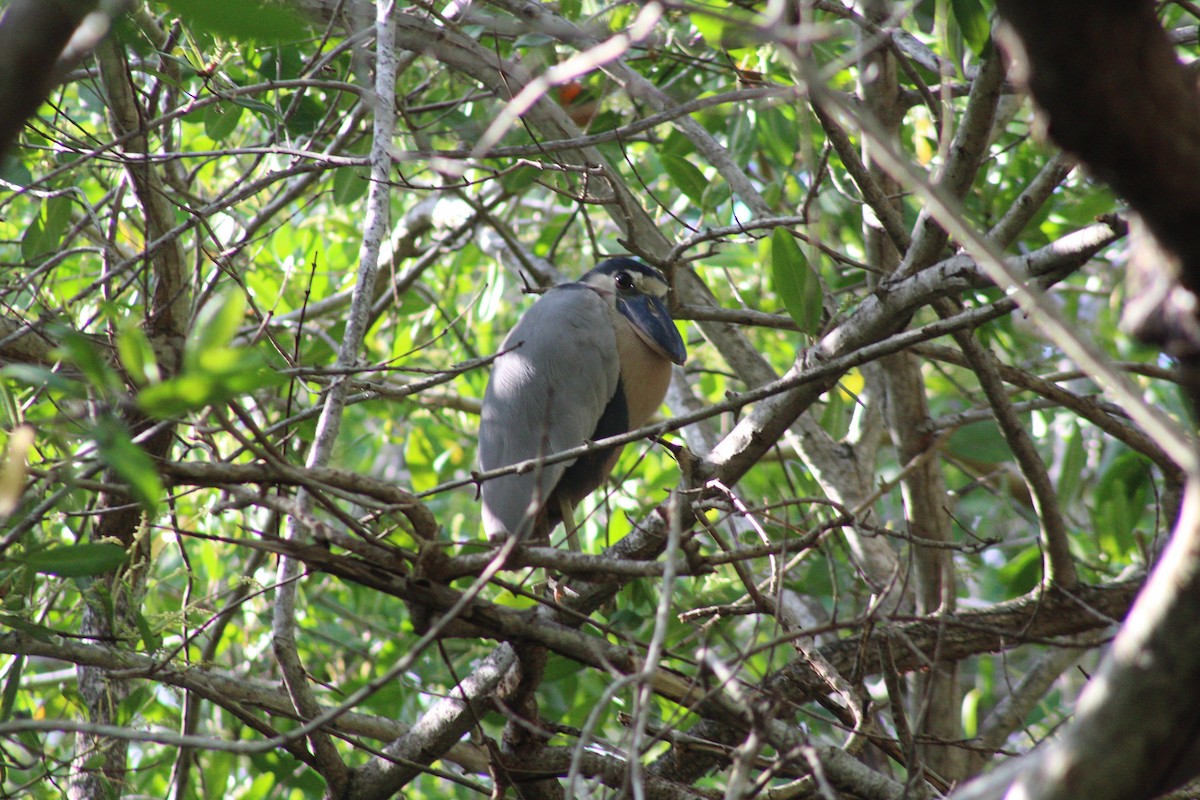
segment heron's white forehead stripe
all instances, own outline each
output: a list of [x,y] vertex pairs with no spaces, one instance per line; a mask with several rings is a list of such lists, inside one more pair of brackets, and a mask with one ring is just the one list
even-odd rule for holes
[[661,299],[668,294],[669,286],[660,275],[631,268],[623,269],[615,268],[605,272],[594,271],[586,276],[583,283],[606,294],[611,293],[617,293],[616,278],[620,272],[624,272],[634,281],[634,290],[640,294]]
[[637,288],[641,293],[661,298],[666,296],[669,287],[665,282],[658,277],[637,272],[631,272]]

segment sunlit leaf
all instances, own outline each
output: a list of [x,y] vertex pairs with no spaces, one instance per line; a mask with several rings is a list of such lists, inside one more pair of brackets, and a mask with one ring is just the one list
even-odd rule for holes
[[978,733],[981,711],[982,693],[977,689],[972,689],[964,694],[961,714],[964,733],[968,738],[973,738]]
[[783,228],[777,228],[772,232],[770,252],[772,282],[789,314],[803,332],[813,336],[819,331],[821,322],[822,298],[820,282],[801,249],[789,232]]
[[205,376],[193,373],[187,373],[165,381],[148,386],[137,394],[137,405],[152,416],[163,419],[180,415],[189,411],[204,407],[215,392],[213,382]]
[[304,35],[306,28],[297,12],[278,3],[265,0],[159,0],[193,25],[218,35],[275,41],[296,39]]
[[187,343],[186,364],[196,366],[207,351],[219,348],[225,348],[231,341],[243,323],[246,304],[246,298],[242,292],[235,289],[206,304],[198,316],[192,340]]
[[60,242],[67,230],[70,220],[70,214],[74,204],[70,194],[62,194],[47,199],[43,205],[41,217],[43,221],[43,234],[51,250],[58,249]]
[[40,216],[34,219],[21,237],[21,257],[27,262],[35,262],[44,254],[50,251],[52,245],[45,234],[44,223]]
[[699,12],[690,15],[691,23],[701,35],[708,46],[715,49],[720,49],[727,21],[718,15]]
[[160,379],[153,348],[139,321],[123,326],[116,339],[117,351],[122,364],[130,378],[138,385],[143,385]]

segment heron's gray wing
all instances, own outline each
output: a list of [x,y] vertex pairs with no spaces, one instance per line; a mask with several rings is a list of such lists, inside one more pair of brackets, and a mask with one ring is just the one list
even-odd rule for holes
[[[548,291],[524,315],[502,343],[504,354],[495,360],[484,398],[479,439],[479,458],[481,467],[486,471],[576,447],[592,435],[604,409],[617,390],[619,374],[615,335],[607,306],[599,294],[580,284],[569,284]],[[489,537],[507,533],[527,535],[521,524],[533,520],[567,467],[570,461],[537,467],[524,474],[505,476],[485,482],[482,487],[484,527]]]

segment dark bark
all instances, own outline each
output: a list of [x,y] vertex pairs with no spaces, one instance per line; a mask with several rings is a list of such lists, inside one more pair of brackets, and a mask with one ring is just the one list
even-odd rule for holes
[[1194,403],[1200,396],[1195,360],[1200,354],[1200,329],[1195,316],[1194,295],[1200,287],[1200,135],[1200,98],[1195,79],[1179,60],[1155,13],[1155,4],[1144,0],[1137,2],[1074,0],[1000,0],[1001,37],[1012,60],[1014,79],[1028,88],[1041,110],[1045,130],[1056,143],[1082,161],[1092,174],[1110,184],[1138,213],[1152,236],[1135,237],[1132,261],[1135,274],[1125,320],[1139,336],[1184,359],[1184,378]]
[[[1029,89],[1040,108],[1048,135],[1123,196],[1140,216],[1148,235],[1133,243],[1139,279],[1131,290],[1152,293],[1136,297],[1138,330],[1181,359],[1183,383],[1195,406],[1200,399],[1194,295],[1200,284],[1200,98],[1193,80],[1178,60],[1150,2],[1083,2],[1079,0],[999,0],[1003,40],[1013,60],[1015,78]],[[1193,677],[1200,669],[1200,648],[1193,620],[1200,606],[1200,481],[1191,476],[1186,501],[1169,546],[1094,679],[1081,697],[1076,717],[1053,742],[964,788],[955,797],[977,799],[1018,795],[1034,799],[1081,797],[1133,800],[1152,797],[1195,776],[1200,765],[1190,747],[1200,723],[1200,692]]]
[[1079,158],[1093,174],[1107,182],[1143,216],[1152,231],[1166,247],[1180,256],[1185,267],[1183,282],[1194,292],[1200,285],[1200,170],[1200,95],[1155,15],[1155,4],[1146,0],[999,0],[998,6],[1010,35],[1005,36],[1018,80],[1026,84],[1045,115],[1046,130],[1056,143]]
[[[100,493],[97,499],[97,522],[89,534],[92,541],[119,541],[128,553],[126,565],[94,579],[80,629],[81,636],[124,647],[137,640],[137,618],[144,598],[151,555],[151,535],[143,526],[143,509],[123,487]],[[156,359],[165,376],[174,375],[182,358],[183,344],[190,316],[191,293],[181,249],[177,242],[146,259],[146,268],[155,286],[145,325]],[[112,132],[125,141],[124,152],[139,154],[154,152],[143,123],[150,113],[139,102],[124,51],[109,41],[98,52],[102,85],[106,93]],[[128,741],[98,735],[79,734],[68,793],[72,800],[118,797],[125,792]],[[147,161],[134,158],[127,165],[128,174],[144,214],[145,241],[153,241],[173,226],[173,215],[160,174]],[[117,724],[119,704],[133,688],[128,678],[111,676],[107,671],[82,666],[78,668],[79,691],[92,722]],[[159,425],[139,410],[130,407],[122,415],[122,421],[151,459],[162,460],[169,452],[173,439],[173,426]],[[112,470],[105,482],[120,487],[120,477]],[[104,594],[112,598],[111,607],[101,601]]]
[[94,0],[15,0],[0,17],[0,108],[7,109],[0,117],[0,157],[4,156],[15,141],[28,118],[34,114],[56,84],[58,73],[56,66],[65,48],[82,21],[98,5]]

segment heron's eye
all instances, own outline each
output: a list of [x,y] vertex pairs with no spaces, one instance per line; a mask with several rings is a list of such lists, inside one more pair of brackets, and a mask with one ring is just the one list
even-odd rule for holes
[[618,288],[627,291],[634,289],[635,284],[634,280],[628,272],[621,271],[615,277],[615,282]]

